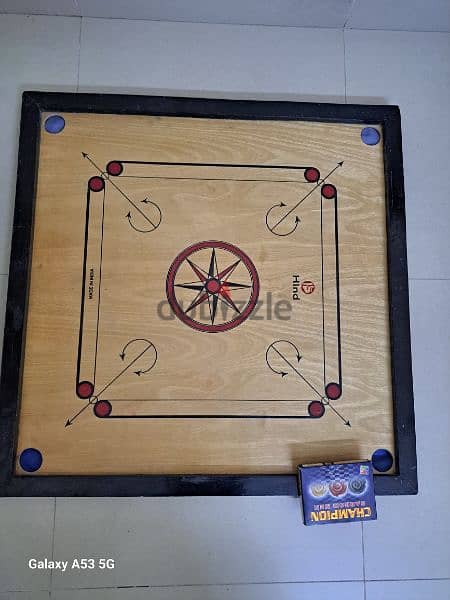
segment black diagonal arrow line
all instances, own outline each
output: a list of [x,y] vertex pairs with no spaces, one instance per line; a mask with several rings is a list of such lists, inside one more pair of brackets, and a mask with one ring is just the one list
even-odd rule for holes
[[125,216],[128,220],[129,224],[135,231],[143,233],[148,233],[153,231],[157,228],[152,224],[153,228],[149,230],[141,229],[137,227],[133,224],[131,216],[131,212],[129,211]]
[[119,355],[122,360],[124,360],[126,355],[126,351],[130,345],[136,342],[144,342],[149,345],[147,349],[155,345],[152,342],[145,338],[135,338],[128,341],[122,350],[122,351]]
[[155,352],[155,356],[153,361],[150,366],[146,369],[139,369],[133,372],[137,375],[140,376],[149,372],[153,369],[158,359],[158,353],[156,348],[152,342],[149,347],[145,350],[145,352],[149,350],[151,348],[153,348]]
[[156,363],[158,358],[158,353],[156,347],[153,343],[148,340],[144,338],[134,338],[136,339],[129,340],[119,355],[123,362],[126,356],[126,351],[130,345],[136,342],[144,342],[149,345],[144,349],[144,353],[153,348],[155,352],[155,357],[151,365],[146,369],[139,369],[138,371],[134,371],[135,374],[139,376],[147,373],[152,370]]
[[92,400],[90,399],[88,403],[77,413],[70,419],[67,420],[65,426],[66,427],[67,427],[73,424],[73,423],[87,408],[93,404]]
[[292,342],[288,340],[277,340],[268,346],[266,353],[266,362],[269,367],[274,373],[282,375],[282,377],[286,376],[288,373],[283,371],[279,371],[273,368],[270,363],[268,356],[270,350],[274,348],[275,344],[282,343],[286,343],[293,347],[295,351],[297,359],[297,362],[300,362],[301,356],[299,351],[296,345]]
[[[135,204],[120,188],[112,179],[108,177],[109,183],[130,203],[144,218],[144,219],[152,225],[155,230],[161,222],[162,218],[161,212],[157,204],[153,203],[155,207],[159,210],[160,214],[160,219],[157,225]],[[83,157],[85,158],[103,175],[105,174],[103,170],[93,161],[87,153],[82,152]]]
[[154,206],[159,210],[160,216],[158,224],[155,224],[132,200],[121,190],[118,185],[111,180],[113,179],[109,179],[109,183],[115,187],[118,192],[144,217],[144,219],[152,225],[155,230],[161,222],[162,218],[161,212],[157,204],[153,202]]
[[102,394],[129,369],[132,365],[136,363],[139,358],[146,352],[147,352],[150,347],[154,345],[152,344],[148,345],[143,351],[139,353],[135,359],[134,359],[123,369],[108,383],[103,387],[97,395],[97,398],[99,398],[101,394]]
[[281,357],[304,382],[322,399],[323,397],[321,393],[308,381],[296,367],[296,366],[291,363],[282,353],[278,351],[276,347],[272,346],[273,350]]
[[271,232],[272,231],[291,214],[320,186],[339,168],[342,167],[344,161],[340,161],[323,179],[319,180],[319,182],[298,202],[271,228]]
[[87,153],[83,152],[82,151],[82,156],[88,160],[102,175],[104,175],[104,171],[93,161]]
[[273,346],[271,345],[267,348],[265,357],[266,363],[271,371],[273,371],[275,374],[280,375],[283,377],[285,377],[288,373],[284,371],[279,371],[272,367],[268,358],[268,355],[271,348],[273,348]]
[[347,419],[338,411],[330,404],[329,400],[322,395],[298,370],[289,360],[272,345],[273,350],[278,353],[281,358],[297,373],[314,392],[318,394],[323,404],[328,407],[341,419],[343,423],[349,427],[351,427],[351,422]]
[[351,428],[351,424],[349,420],[344,418],[342,414],[338,411],[337,411],[328,401],[323,403],[330,408],[344,423],[346,425]]
[[294,348],[297,358],[298,363],[299,362],[301,358],[300,352],[296,345],[292,342],[290,340],[280,339],[281,340],[277,340],[270,345],[273,346],[276,344],[283,343],[289,344],[292,348]]
[[299,217],[297,215],[295,218],[294,225],[291,230],[285,233],[278,233],[273,230],[282,222],[280,221],[272,227],[269,226],[268,221],[268,214],[266,214],[266,224],[271,233],[280,237],[286,237],[290,235],[295,232],[300,222],[301,222]]

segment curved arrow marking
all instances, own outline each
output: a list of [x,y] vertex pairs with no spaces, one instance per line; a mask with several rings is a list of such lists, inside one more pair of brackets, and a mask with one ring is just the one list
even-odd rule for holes
[[[339,161],[336,165],[330,172],[317,182],[315,186],[304,196],[291,208],[271,227],[269,226],[268,221],[268,216],[271,211],[278,206],[279,207],[286,206],[283,202],[277,204],[270,208],[266,214],[266,224],[269,230],[276,235],[289,235],[295,231],[296,227],[292,230],[286,234],[277,234],[274,230],[290,215],[323,183],[338,169],[343,166],[343,161]],[[300,222],[300,219],[296,215],[296,225],[298,225],[297,218]]]
[[128,212],[126,216],[131,227],[136,231],[143,233],[148,233],[153,231],[158,228],[162,221],[162,213],[160,207],[156,203],[146,198],[140,202],[147,204],[146,205],[150,204],[154,206],[158,213],[158,217],[155,222],[151,220],[148,216],[144,215],[147,221],[152,225],[152,229],[141,229],[133,224],[132,219],[131,211]]
[[296,345],[292,342],[288,340],[277,340],[268,346],[266,353],[266,362],[269,368],[275,373],[284,377],[289,374],[284,371],[280,371],[272,367],[269,360],[269,354],[270,350],[274,350],[278,355],[282,357],[289,366],[291,366],[289,362],[286,357],[274,346],[281,343],[285,343],[290,345],[295,351],[298,364],[302,358],[298,349]]
[[277,340],[268,346],[266,353],[266,363],[273,372],[283,377],[287,375],[288,373],[284,371],[279,371],[273,368],[270,364],[268,357],[269,352],[271,349],[278,354],[289,367],[313,390],[318,396],[323,404],[332,410],[346,426],[351,427],[351,422],[347,419],[332,405],[327,397],[320,393],[320,391],[309,382],[300,371],[297,366],[290,361],[286,356],[279,351],[276,345],[282,343],[287,343],[295,350],[297,359],[297,365],[299,364],[302,357],[296,345],[292,342],[288,340]]
[[284,371],[279,371],[272,367],[268,358],[269,351],[271,350],[272,346],[271,344],[267,349],[266,351],[265,358],[267,364],[271,371],[275,373],[276,374],[281,375],[281,377],[284,377],[289,374],[288,373]]
[[282,202],[276,204],[269,208],[266,214],[265,220],[268,230],[275,235],[283,237],[290,235],[296,230],[300,222],[300,218],[297,216],[295,216],[294,226],[291,230],[285,233],[279,233],[274,230],[279,225],[278,221],[272,228],[269,223],[269,216],[274,209],[279,208],[286,207],[286,204]]
[[298,348],[294,343],[289,340],[281,339],[272,343],[271,346],[274,346],[275,344],[284,343],[289,344],[295,351],[297,359],[297,360],[299,363],[302,357]]
[[83,413],[85,412],[88,407],[96,403],[101,395],[116,381],[138,361],[143,356],[152,348],[154,349],[154,357],[149,366],[145,369],[139,369],[133,372],[138,376],[148,373],[155,366],[158,357],[155,345],[150,341],[144,338],[136,338],[128,341],[119,355],[123,362],[126,358],[128,348],[133,344],[137,342],[144,342],[146,345],[144,349],[140,351],[136,357],[127,365],[110,381],[95,395],[93,395],[83,407],[71,418],[66,421],[65,427],[72,425],[75,420]]
[[158,357],[157,349],[154,344],[150,341],[144,338],[134,338],[136,339],[129,340],[122,350],[122,351],[119,355],[123,362],[126,357],[126,353],[129,347],[133,344],[137,342],[145,342],[147,345],[143,352],[142,351],[135,360],[131,362],[129,366],[130,366],[136,362],[137,358],[139,358],[148,352],[152,347],[154,351],[154,357],[149,367],[145,369],[139,369],[133,372],[139,376],[148,373],[155,365],[157,361]]
[[[141,216],[151,225],[152,225],[152,229],[148,230],[142,230],[138,228],[134,227],[130,220],[130,225],[137,231],[144,233],[150,232],[156,229],[160,224],[162,220],[162,214],[160,209],[158,205],[152,201],[146,198],[142,201],[146,204],[153,204],[159,213],[158,218],[157,224],[155,224],[139,206],[128,196],[123,191],[109,176],[104,178],[121,194],[123,198],[128,201]],[[100,174],[104,175],[104,171],[95,163],[87,153],[81,152],[82,156],[92,164],[100,173]],[[129,221],[131,218],[131,214],[130,213]]]

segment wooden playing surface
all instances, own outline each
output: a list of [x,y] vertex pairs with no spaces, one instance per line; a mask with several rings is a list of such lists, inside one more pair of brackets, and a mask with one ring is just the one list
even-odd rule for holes
[[[17,455],[25,448],[37,448],[43,455],[42,468],[33,475],[70,474],[294,473],[298,463],[369,458],[378,447],[395,454],[389,340],[385,198],[382,143],[370,147],[361,141],[361,125],[302,122],[254,121],[61,113],[67,124],[58,135],[47,133],[42,125]],[[203,294],[198,290],[207,278],[213,249],[217,274],[238,262],[228,277],[230,284],[215,302],[212,293],[196,307],[196,322],[205,327],[225,325],[238,316],[232,304],[247,305],[255,280],[241,256],[247,257],[257,273],[259,305],[240,323],[220,331],[200,331],[171,311],[167,288],[168,274],[179,257],[174,286],[177,301],[185,309]],[[94,392],[85,400],[75,393],[82,380],[94,383]],[[326,383],[339,381],[342,393],[336,400],[326,397]],[[124,171],[114,176],[104,172],[109,161],[120,161]],[[98,402],[108,402],[113,411],[104,417],[93,410]],[[318,182],[306,181],[304,166],[320,170]],[[318,418],[307,412],[311,402],[322,403],[324,414]],[[103,177],[104,190],[88,190],[91,177]],[[295,276],[306,288],[293,300]],[[325,185],[335,187],[336,197],[325,198]],[[194,248],[189,257],[200,274],[183,258],[183,251]]]

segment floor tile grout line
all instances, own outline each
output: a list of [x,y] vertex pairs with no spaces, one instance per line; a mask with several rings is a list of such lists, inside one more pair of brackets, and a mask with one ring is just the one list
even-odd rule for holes
[[366,596],[367,592],[366,587],[366,577],[365,560],[365,556],[364,535],[364,524],[365,523],[361,522],[361,539],[362,559],[363,581],[363,590],[364,600],[366,600]]
[[55,14],[35,13],[29,12],[23,13],[7,12],[0,10],[0,15],[10,15],[28,17],[28,16],[58,18],[79,18],[109,21],[115,21],[119,20],[126,21],[138,21],[142,22],[175,24],[198,25],[217,25],[233,27],[283,28],[294,29],[315,29],[337,31],[343,29],[351,31],[367,31],[380,32],[403,33],[412,33],[439,34],[450,35],[450,30],[445,30],[433,29],[429,30],[417,29],[398,29],[361,27],[349,27],[345,21],[343,25],[337,24],[334,26],[325,27],[318,25],[300,25],[278,24],[250,23],[241,23],[192,21],[184,20],[174,20],[139,18],[132,18],[123,16],[117,17],[92,16],[71,14],[67,15],[61,14]]
[[[227,582],[209,583],[173,584],[149,585],[151,584],[135,585],[122,585],[90,587],[58,587],[52,586],[51,590],[45,589],[36,591],[48,591],[52,592],[80,590],[84,591],[89,590],[106,590],[127,589],[131,590],[148,589],[166,589],[189,588],[202,587],[206,588],[221,587],[263,586],[280,585],[297,585],[302,584],[313,585],[317,583],[323,584],[348,583],[362,583],[362,579],[343,579],[339,580],[308,580],[276,581]],[[6,593],[35,591],[37,590],[6,590]]]
[[[0,593],[22,593],[37,592],[76,591],[130,589],[130,590],[149,589],[172,589],[176,588],[211,587],[234,587],[254,585],[254,586],[273,585],[291,585],[306,584],[310,585],[328,583],[363,583],[362,579],[342,579],[340,580],[311,580],[277,581],[246,582],[218,583],[171,584],[163,585],[138,585],[83,587],[53,587],[50,590],[46,588],[40,589],[19,589],[2,590]],[[450,581],[450,577],[435,577],[433,578],[411,578],[389,579],[367,579],[366,582],[374,583],[381,582],[401,582],[428,581]]]
[[350,6],[349,6],[347,14],[345,21],[343,25],[343,30],[345,30],[346,29],[349,22],[353,13],[356,3],[357,0],[351,0]]
[[409,277],[409,281],[450,281],[450,277],[436,278],[427,278],[413,277]]
[[[30,589],[24,589],[0,590],[0,597],[1,599],[3,594],[30,594],[34,594],[38,593],[47,594],[49,599],[51,598],[51,590],[46,588],[44,589],[39,589],[34,588]],[[70,588],[70,591],[79,591],[79,588]],[[60,590],[54,591],[65,591],[67,590]],[[97,589],[97,588],[92,588],[93,590]],[[110,589],[115,589],[114,587]],[[98,588],[99,589],[103,588]]]
[[413,578],[397,579],[393,578],[379,579],[368,579],[365,581],[371,583],[376,582],[399,582],[432,581],[450,581],[450,577],[432,577],[428,578]]
[[402,29],[394,29],[362,27],[352,27],[344,26],[345,31],[363,31],[378,32],[401,33],[409,33],[414,34],[419,33],[424,34],[422,33],[450,35],[450,30],[424,30]]
[[[55,536],[56,516],[56,512],[57,500],[55,496],[54,500],[53,509],[53,517],[52,538],[51,559],[53,562],[54,558],[54,550]],[[50,571],[50,589],[52,588],[53,580],[53,574],[54,570],[52,568]]]

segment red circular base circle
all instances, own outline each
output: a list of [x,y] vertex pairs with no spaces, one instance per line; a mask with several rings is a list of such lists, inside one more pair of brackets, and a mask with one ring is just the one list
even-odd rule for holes
[[337,192],[335,186],[334,186],[330,184],[326,184],[322,186],[321,191],[322,196],[327,199],[331,199],[336,197]]
[[110,402],[106,400],[100,400],[95,403],[94,408],[94,413],[97,417],[102,418],[108,417],[111,414],[112,410],[112,406]]
[[77,396],[82,399],[86,399],[90,398],[93,394],[94,390],[94,384],[89,381],[82,381],[77,383],[76,390]]
[[336,400],[337,399],[341,396],[342,392],[341,386],[337,383],[333,382],[331,382],[326,385],[325,389],[325,393],[328,399],[332,400]]
[[123,165],[121,162],[117,161],[110,161],[107,165],[106,170],[109,175],[118,176],[122,173],[123,169]]
[[[166,283],[166,292],[169,303],[175,315],[184,323],[195,330],[204,332],[213,333],[228,331],[238,326],[248,318],[254,309],[258,300],[259,290],[259,281],[258,274],[254,265],[250,258],[238,247],[226,242],[218,241],[203,241],[190,246],[181,252],[175,259],[169,268]],[[178,302],[175,291],[175,279],[180,266],[193,254],[204,249],[218,249],[226,251],[230,253],[240,260],[247,270],[251,280],[251,294],[249,300],[244,308],[238,316],[224,323],[216,324],[209,324],[196,321],[185,313]],[[218,292],[220,288],[220,282],[213,278],[204,283],[207,292],[213,294]]]
[[307,182],[311,183],[315,183],[319,180],[320,176],[320,172],[316,168],[312,167],[310,167],[305,170],[304,175],[305,178]]
[[311,417],[318,418],[322,417],[325,411],[325,407],[323,403],[319,401],[312,401],[308,406],[308,412]]
[[98,176],[94,176],[89,179],[88,184],[89,189],[94,192],[99,192],[103,190],[105,185],[104,179]]

